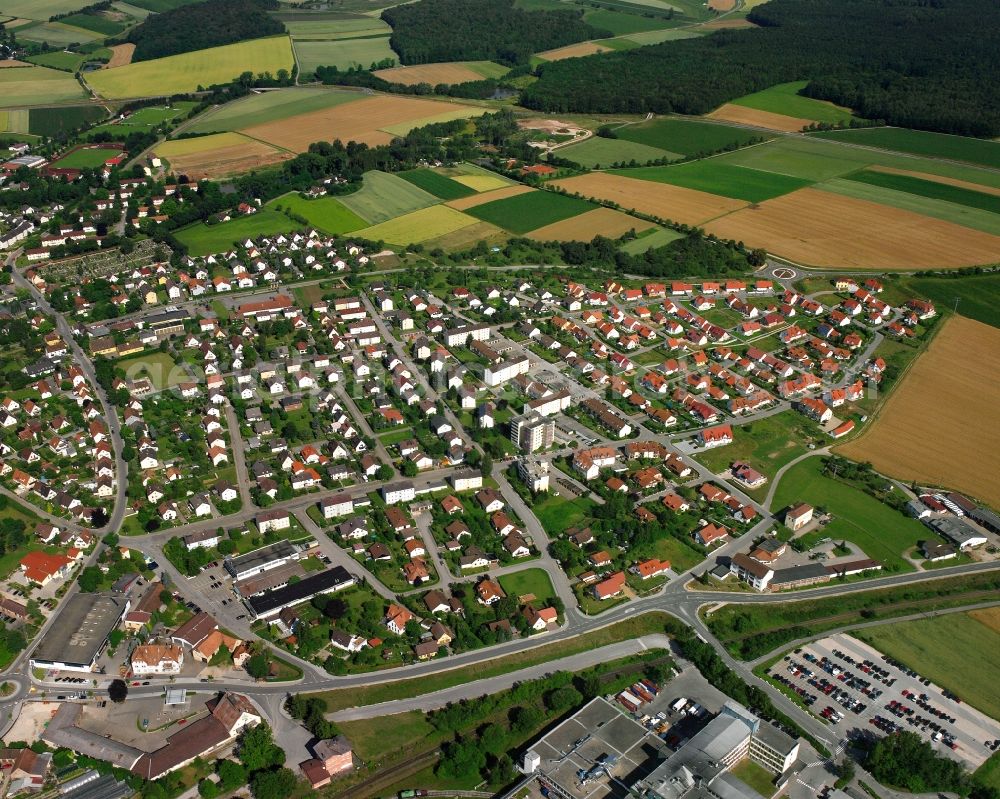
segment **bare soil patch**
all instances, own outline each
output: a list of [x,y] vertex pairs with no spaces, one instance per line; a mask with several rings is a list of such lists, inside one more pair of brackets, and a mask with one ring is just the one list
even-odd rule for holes
[[709,0],[708,5],[709,8],[719,12],[727,12],[731,10],[735,7],[735,0]]
[[632,229],[639,233],[655,226],[654,224],[628,215],[613,209],[599,208],[592,211],[536,229],[528,234],[528,238],[540,241],[591,241],[596,234],[615,239]]
[[584,42],[538,53],[538,57],[549,61],[553,61],[577,57],[581,57],[611,51],[609,47],[592,42]]
[[431,64],[397,67],[380,70],[372,73],[388,81],[409,85],[427,83],[433,86],[441,83],[454,84],[481,80],[483,76],[461,63],[435,63]]
[[993,607],[984,609],[969,611],[967,615],[992,630],[996,632],[1000,633],[1000,607]]
[[900,479],[944,486],[969,494],[995,507],[1000,507],[1000,482],[995,478],[1000,471],[1000,425],[990,423],[1000,402],[1000,329],[960,316],[952,316],[944,324],[926,351],[920,355],[883,407],[869,429],[857,439],[837,448],[837,452],[860,461],[870,461],[877,470]]
[[921,268],[970,266],[995,262],[1000,252],[1000,237],[908,211],[810,188],[805,188],[715,220],[705,226],[707,231],[726,239],[742,240],[752,247],[760,247],[805,265],[848,269],[852,268],[909,270]]
[[582,195],[615,202],[623,208],[687,224],[698,224],[744,207],[746,202],[668,184],[599,172],[552,182],[572,193],[578,192]]
[[464,210],[496,200],[506,199],[511,197],[530,192],[536,190],[528,186],[519,184],[504,188],[493,190],[447,202],[446,205],[457,210]]
[[812,123],[808,120],[727,103],[707,115],[708,118],[748,125],[785,132],[799,132],[804,127]]
[[279,150],[261,142],[248,140],[246,143],[193,153],[173,155],[169,160],[174,172],[178,174],[185,174],[194,179],[212,179],[241,173],[287,160],[293,157],[292,153]]
[[13,59],[7,59],[5,60],[0,60],[0,68],[5,68],[28,67],[33,65],[28,63],[27,63]]
[[124,66],[131,63],[135,49],[135,44],[129,43],[115,45],[109,48],[112,52],[112,59],[103,67],[107,69]]

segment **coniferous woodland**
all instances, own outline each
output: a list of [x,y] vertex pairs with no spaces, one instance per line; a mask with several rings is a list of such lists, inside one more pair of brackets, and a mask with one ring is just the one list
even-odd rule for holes
[[126,40],[136,45],[132,61],[142,61],[284,33],[285,25],[266,12],[278,8],[278,0],[207,0],[203,2],[183,6],[158,14],[152,14],[129,33]]
[[579,10],[559,10],[525,11],[514,7],[513,0],[420,0],[420,2],[385,9],[380,17],[394,28],[389,44],[406,65],[459,60],[490,60],[511,66],[527,63],[530,57],[534,53],[590,39],[611,36],[610,32],[597,29],[585,23]]
[[554,112],[666,113],[703,114],[734,98],[787,81],[809,80],[804,94],[850,107],[861,116],[895,125],[957,134],[994,137],[1000,134],[1000,4],[993,0],[771,0],[747,15],[760,28],[719,31],[709,36],[545,64],[539,68],[541,78],[522,93],[523,106]]

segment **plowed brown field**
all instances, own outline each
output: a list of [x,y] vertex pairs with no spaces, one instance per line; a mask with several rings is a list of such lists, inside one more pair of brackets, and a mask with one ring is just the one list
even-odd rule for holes
[[483,76],[461,63],[434,63],[420,65],[397,67],[380,70],[373,73],[384,80],[409,85],[427,83],[433,86],[444,83],[449,84],[457,84],[465,82],[482,80]]
[[592,42],[584,42],[575,44],[538,53],[538,57],[550,61],[554,61],[571,58],[591,55],[611,51],[609,47]]
[[799,132],[804,127],[811,124],[811,120],[802,119],[789,116],[727,103],[707,115],[709,118],[786,132]]
[[760,247],[805,265],[848,269],[852,268],[909,270],[921,268],[966,266],[993,263],[1000,257],[1000,237],[900,209],[809,188],[805,188],[715,220],[705,225],[707,231],[725,239],[743,240],[750,247]]
[[639,233],[656,225],[609,208],[599,208],[589,212],[539,228],[529,233],[527,237],[540,241],[591,241],[597,234],[610,238],[617,238],[632,229]]
[[859,461],[870,461],[878,471],[903,480],[943,486],[967,493],[995,507],[1000,507],[1000,425],[993,423],[1000,398],[1000,329],[960,316],[953,316],[946,321],[926,351],[920,355],[864,434],[855,440],[836,448],[837,452]]
[[131,43],[116,45],[109,48],[112,52],[112,57],[109,61],[103,68],[107,69],[124,66],[130,64],[132,60],[136,45]]
[[677,222],[688,224],[700,224],[746,206],[744,201],[719,196],[708,193],[667,184],[598,172],[552,182],[561,187],[572,193],[578,192],[582,195],[615,202],[622,207]]
[[[156,150],[157,154],[167,158],[174,172],[178,174],[184,174],[193,179],[209,179],[222,177],[277,163],[292,158],[293,154],[236,134],[228,133],[210,137],[166,143]],[[194,146],[187,148],[185,144],[197,145],[210,138],[218,141],[223,145],[208,149],[199,149]]]

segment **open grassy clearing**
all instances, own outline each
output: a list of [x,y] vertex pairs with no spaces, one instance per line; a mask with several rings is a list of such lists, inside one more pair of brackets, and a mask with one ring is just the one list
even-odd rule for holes
[[373,241],[384,241],[392,244],[405,245],[420,243],[446,235],[477,223],[475,219],[461,212],[444,205],[436,205],[393,218],[373,226],[356,231],[358,236]]
[[667,118],[647,121],[623,126],[615,131],[619,139],[638,143],[687,156],[716,151],[729,146],[743,146],[759,136],[741,129],[719,124],[691,120]]
[[157,390],[175,386],[190,379],[190,375],[182,368],[166,353],[154,352],[116,362],[116,367],[123,369],[130,380],[148,377]]
[[614,170],[610,173],[627,177],[666,183],[717,195],[757,203],[790,193],[809,185],[807,180],[720,163],[715,158],[672,166],[649,167],[630,170]]
[[989,654],[1000,651],[1000,631],[977,620],[975,613],[995,614],[995,610],[954,613],[942,616],[874,627],[856,631],[853,635],[912,668],[936,684],[957,694],[964,701],[993,718],[1000,718],[1000,696],[995,689],[1000,676],[1000,662]]
[[139,109],[132,113],[127,119],[98,126],[90,129],[89,133],[108,132],[117,137],[123,138],[132,132],[141,131],[148,131],[166,122],[173,122],[186,116],[195,105],[194,101],[180,101],[170,106],[151,106]]
[[539,191],[484,203],[468,210],[471,215],[517,234],[522,234],[534,229],[595,209],[594,205],[587,201],[545,191]]
[[201,133],[233,131],[315,111],[331,108],[361,99],[365,96],[359,92],[322,88],[296,87],[252,95],[210,110],[203,114],[188,128],[186,132]]
[[[989,423],[1000,400],[1000,381],[983,377],[1000,375],[1000,329],[960,316],[952,316],[946,321],[925,352],[917,359],[863,435],[837,449],[840,453],[857,460],[869,460],[877,470],[900,479],[921,481],[966,492],[995,507],[1000,507],[1000,484],[996,479],[1000,465],[1000,427]],[[928,440],[935,442],[933,458],[919,455]],[[970,363],[970,353],[975,353],[975,368]],[[969,364],[967,368],[955,368],[956,364]]]
[[669,228],[659,228],[646,235],[643,235],[634,240],[625,243],[619,248],[623,251],[633,255],[638,255],[643,253],[650,249],[661,247],[666,245],[678,239],[683,238],[683,234]]
[[52,47],[60,48],[73,44],[79,44],[98,41],[104,37],[92,31],[58,22],[43,22],[17,29],[17,38],[24,40],[47,44]]
[[121,150],[117,149],[88,147],[76,150],[53,162],[53,166],[59,168],[94,168],[102,166],[107,160],[121,154]]
[[282,210],[306,219],[310,225],[332,235],[336,235],[351,232],[367,226],[367,222],[333,197],[328,196],[315,199],[307,199],[294,192],[269,201],[266,205],[266,209]]
[[824,475],[821,457],[813,457],[800,462],[784,473],[774,497],[772,508],[776,511],[800,502],[824,508],[833,515],[833,520],[822,529],[822,536],[837,540],[846,540],[856,544],[870,557],[883,563],[887,570],[912,571],[913,567],[903,559],[902,554],[917,546],[918,542],[929,537],[928,529],[919,522],[898,512],[858,489]]
[[439,84],[455,84],[491,78],[499,78],[508,72],[510,68],[488,61],[460,61],[454,62],[424,64],[390,68],[377,71],[373,73],[387,81],[409,85],[425,83],[435,86]]
[[501,586],[508,595],[517,598],[532,594],[535,598],[525,601],[533,603],[536,608],[547,606],[550,601],[555,595],[551,580],[547,572],[540,568],[533,568],[498,577]]
[[76,13],[60,20],[61,24],[84,29],[98,34],[102,36],[113,36],[124,30],[128,25],[100,14],[86,13]]
[[291,70],[293,63],[290,41],[286,35],[248,41],[136,63],[114,69],[100,70],[87,75],[88,84],[101,96],[114,99],[148,95],[181,93],[195,91],[198,87],[228,82],[247,70],[256,74],[266,72],[274,74],[283,69]]
[[83,90],[73,76],[65,72],[38,66],[30,66],[0,70],[0,108],[25,105],[43,105],[49,103],[58,103],[85,98]]
[[639,164],[664,158],[676,160],[682,158],[682,154],[665,150],[643,143],[626,140],[622,138],[614,139],[593,136],[582,142],[558,149],[556,153],[560,158],[564,158],[585,167],[592,168],[608,167],[616,163],[628,163],[634,161]]
[[82,54],[64,51],[56,51],[31,56],[27,57],[27,61],[37,65],[69,72],[76,72],[88,57]]
[[530,238],[541,241],[591,241],[597,234],[614,240],[633,230],[637,233],[657,227],[652,223],[633,217],[616,210],[600,207],[573,217],[541,227],[528,234]]
[[257,214],[214,225],[198,223],[176,231],[175,236],[189,248],[189,253],[193,256],[203,256],[225,251],[233,247],[236,242],[259,236],[296,230],[301,226],[283,214],[270,210],[261,210]]
[[389,36],[370,38],[323,40],[295,39],[293,44],[296,59],[301,73],[305,75],[313,73],[319,66],[335,66],[342,70],[354,67],[368,68],[373,64],[384,60],[398,58],[389,45]]
[[593,500],[585,496],[571,499],[564,496],[550,493],[545,497],[536,501],[532,508],[533,512],[546,531],[550,536],[556,536],[562,533],[568,528],[586,523],[592,516],[595,505]]
[[799,95],[798,92],[807,85],[807,80],[776,85],[764,90],[733,100],[732,104],[778,114],[834,124],[849,122],[853,115],[849,110],[830,103]]
[[924,156],[962,161],[1000,169],[1000,142],[931,132],[887,127],[837,131],[816,132],[815,137]]
[[847,180],[901,192],[990,212],[994,214],[1000,214],[1000,192],[992,193],[980,191],[964,186],[959,186],[910,175],[874,170],[863,170],[846,176]]
[[357,192],[338,198],[341,203],[371,225],[377,224],[438,203],[439,199],[397,176],[378,171],[371,171],[364,174],[362,189]]
[[452,200],[473,195],[477,192],[472,188],[447,176],[430,169],[414,169],[400,173],[399,176],[403,179],[443,200]]

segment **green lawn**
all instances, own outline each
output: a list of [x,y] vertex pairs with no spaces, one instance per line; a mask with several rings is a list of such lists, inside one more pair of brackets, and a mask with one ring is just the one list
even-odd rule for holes
[[714,152],[729,146],[743,146],[760,136],[742,129],[721,124],[697,121],[668,118],[646,121],[621,127],[615,131],[619,139],[635,142],[688,156]]
[[547,533],[551,536],[558,535],[568,528],[585,522],[591,515],[595,506],[594,501],[586,497],[581,497],[571,500],[565,497],[551,494],[533,505],[532,510]]
[[177,385],[190,379],[186,371],[178,367],[170,355],[160,352],[152,352],[117,362],[117,366],[125,371],[130,380],[145,376],[149,377],[155,388],[159,390]]
[[853,115],[848,109],[841,108],[830,103],[802,96],[797,93],[806,86],[807,81],[798,81],[777,85],[732,101],[733,104],[773,113],[833,124],[849,122]]
[[378,439],[387,447],[413,437],[413,433],[412,428],[408,427],[390,429],[388,432],[378,434]]
[[742,781],[766,799],[775,793],[774,776],[764,768],[749,759],[745,759],[736,765],[730,772],[733,776]]
[[663,533],[654,543],[649,552],[643,552],[642,555],[656,558],[670,562],[673,571],[679,573],[686,571],[701,563],[704,559],[701,553],[671,535]]
[[414,169],[399,173],[400,177],[418,187],[443,200],[452,200],[477,194],[475,190],[430,169]]
[[913,567],[900,556],[928,537],[927,528],[917,521],[898,512],[861,491],[822,474],[822,457],[813,457],[800,462],[785,473],[775,494],[772,509],[779,510],[800,501],[828,510],[835,518],[822,531],[821,535],[836,540],[845,539],[858,545],[870,557],[882,562],[887,570],[912,571]]
[[1000,696],[995,689],[1000,676],[1000,663],[994,655],[1000,651],[1000,631],[978,621],[971,614],[954,613],[941,616],[867,628],[852,634],[912,668],[938,685],[956,693],[966,702],[993,718],[1000,718]]
[[59,168],[96,168],[101,166],[109,159],[121,154],[121,150],[106,148],[95,148],[91,147],[76,150],[54,162],[53,166]]
[[588,201],[547,191],[536,191],[490,202],[467,209],[467,213],[516,234],[523,234],[536,229],[592,210],[597,207]]
[[665,183],[750,202],[760,202],[780,196],[810,185],[810,181],[787,175],[730,165],[718,159],[712,159],[687,163],[672,166],[663,166],[624,170],[612,170],[612,173],[634,178]]
[[261,210],[256,214],[213,225],[197,223],[176,231],[176,238],[188,247],[190,256],[202,256],[222,252],[231,248],[237,242],[245,239],[282,232],[287,233],[298,229],[301,225],[293,221],[283,214],[270,210]]
[[625,252],[634,255],[640,255],[648,250],[665,246],[676,240],[685,237],[680,233],[668,228],[650,229],[650,232],[622,245],[620,249]]
[[265,209],[280,210],[305,218],[309,224],[329,234],[336,235],[352,232],[367,226],[367,222],[341,203],[334,197],[326,196],[315,199],[307,199],[296,193],[289,193],[266,203]]
[[822,132],[813,135],[818,137],[935,158],[952,159],[996,168],[1000,167],[1000,142],[945,134],[888,127]]
[[536,597],[532,601],[536,608],[547,606],[555,594],[550,577],[544,569],[538,568],[533,568],[499,577],[499,583],[509,597],[517,597],[531,594]]
[[1000,751],[993,754],[975,773],[976,780],[984,785],[992,787],[1000,792]]
[[438,198],[398,176],[378,171],[368,171],[364,176],[362,188],[356,192],[339,198],[341,203],[372,225],[418,210],[438,204]]
[[682,154],[635,141],[630,141],[622,137],[614,139],[593,136],[586,140],[557,150],[555,154],[587,168],[607,167],[615,163],[629,163],[633,161],[640,164],[664,158],[675,160],[682,158]]

